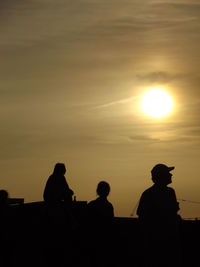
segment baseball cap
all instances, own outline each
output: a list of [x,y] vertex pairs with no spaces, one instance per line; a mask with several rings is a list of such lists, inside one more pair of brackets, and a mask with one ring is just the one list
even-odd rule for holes
[[161,174],[172,171],[175,167],[174,166],[170,167],[167,166],[167,165],[159,163],[160,164],[156,164],[151,171],[152,176],[154,176],[160,174]]

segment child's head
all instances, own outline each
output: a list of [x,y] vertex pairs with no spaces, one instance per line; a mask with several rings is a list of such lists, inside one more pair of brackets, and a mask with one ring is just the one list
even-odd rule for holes
[[103,181],[102,181],[98,183],[97,190],[96,189],[97,194],[101,197],[107,197],[109,194],[110,190],[110,186],[107,182]]

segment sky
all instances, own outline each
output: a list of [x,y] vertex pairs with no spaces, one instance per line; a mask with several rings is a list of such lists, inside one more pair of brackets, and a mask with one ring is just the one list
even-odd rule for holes
[[[75,0],[1,0],[0,5],[0,136],[0,188],[7,189],[11,197],[24,197],[26,202],[41,201],[45,184],[56,162],[64,162],[67,168],[66,178],[70,186],[74,190],[77,200],[89,201],[96,198],[96,187],[98,182],[102,180],[109,182],[111,189],[109,199],[113,204],[116,216],[129,216],[134,211],[142,192],[152,184],[150,172],[155,163],[163,163],[175,167],[172,186],[175,190],[180,203],[180,213],[183,218],[200,217],[200,204],[181,201],[181,199],[200,202],[200,121],[199,117],[200,111],[200,4],[198,0]],[[151,87],[164,87],[174,99],[174,110],[168,117],[161,119],[150,118],[141,109],[141,100],[144,93]]]

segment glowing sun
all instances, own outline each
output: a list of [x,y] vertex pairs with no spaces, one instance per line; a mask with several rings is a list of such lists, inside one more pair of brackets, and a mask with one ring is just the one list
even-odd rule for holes
[[154,118],[162,118],[170,114],[173,108],[173,102],[172,98],[164,89],[158,88],[151,88],[153,89],[149,89],[144,95],[142,101],[141,106],[144,112],[148,115]]

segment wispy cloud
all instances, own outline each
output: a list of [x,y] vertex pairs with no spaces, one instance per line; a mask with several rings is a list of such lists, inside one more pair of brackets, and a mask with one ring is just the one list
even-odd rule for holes
[[138,97],[131,97],[123,99],[122,99],[107,103],[102,104],[95,107],[94,109],[99,109],[106,108],[116,105],[121,104],[125,104],[132,101],[136,99]]
[[145,82],[155,83],[159,83],[163,84],[171,82],[171,81],[179,79],[184,77],[184,74],[177,74],[168,72],[164,72],[160,71],[158,72],[154,72],[139,74],[136,76],[138,80]]

